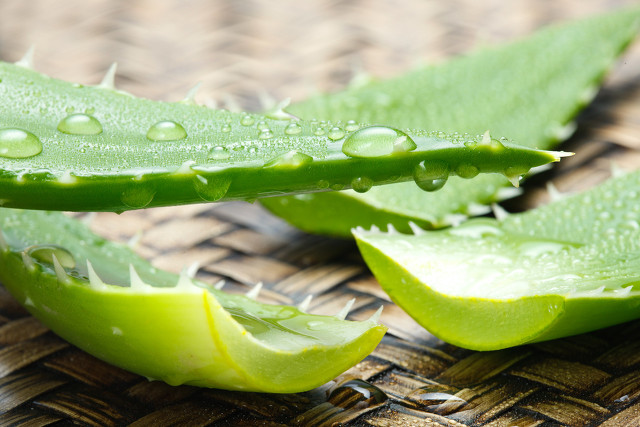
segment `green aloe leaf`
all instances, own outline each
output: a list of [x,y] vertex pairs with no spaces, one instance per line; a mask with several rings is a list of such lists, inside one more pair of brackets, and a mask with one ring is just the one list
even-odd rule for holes
[[582,333],[640,317],[640,206],[637,201],[640,190],[640,171],[610,180],[596,188],[525,213],[509,215],[501,219],[474,219],[451,229],[425,232],[415,226],[416,235],[354,231],[357,242],[365,260],[390,297],[427,329],[444,340],[460,346],[478,350],[491,350]]
[[[595,96],[599,83],[614,61],[636,35],[640,24],[640,9],[634,8],[546,29],[526,39],[501,47],[483,50],[439,65],[427,67],[387,81],[374,82],[330,95],[319,96],[292,106],[289,110],[302,117],[315,117],[328,120],[353,120],[407,127],[434,127],[447,131],[458,130],[474,133],[489,129],[528,146],[547,149],[570,136],[574,129],[573,118]],[[347,191],[263,199],[262,203],[270,210],[303,230],[347,237],[352,227],[376,225],[383,228],[389,222],[402,231],[407,231],[407,220],[411,220],[423,227],[438,228],[457,223],[468,216],[487,213],[489,204],[517,194],[503,177],[488,174],[469,182],[453,177],[438,193],[426,194],[408,183],[379,187],[365,194]]]
[[[56,80],[19,65],[0,63],[0,160],[0,203],[6,207],[60,210],[106,210],[121,211],[147,207],[235,199],[249,200],[270,195],[349,188],[365,192],[373,185],[412,179],[415,169],[418,183],[424,187],[436,178],[442,180],[455,173],[472,175],[482,172],[498,172],[513,177],[535,166],[557,160],[557,154],[517,147],[506,141],[483,145],[483,137],[409,129],[403,132],[389,127],[337,122],[296,121],[281,110],[263,116],[215,110],[190,102],[165,103],[139,99],[105,85],[84,86]],[[440,175],[431,177],[432,169],[422,170],[422,162],[441,164]]]
[[310,315],[298,308],[262,304],[246,296],[228,294],[189,277],[157,270],[126,247],[109,242],[91,233],[84,224],[57,212],[13,210],[4,208],[0,213],[0,281],[32,314],[63,338],[99,358],[152,379],[160,379],[174,385],[185,384],[236,390],[275,392],[295,392],[308,390],[325,383],[358,362],[373,350],[387,329],[378,323],[379,313],[368,320],[357,322],[343,320],[346,312],[335,316]]

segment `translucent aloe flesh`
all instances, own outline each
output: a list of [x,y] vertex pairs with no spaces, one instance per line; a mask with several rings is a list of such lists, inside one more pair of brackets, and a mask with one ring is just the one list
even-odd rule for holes
[[374,349],[386,330],[375,317],[361,322],[346,321],[334,316],[311,315],[292,307],[261,304],[246,296],[228,294],[189,278],[184,274],[180,276],[157,270],[126,247],[109,242],[93,234],[80,222],[56,212],[0,209],[0,280],[29,311],[60,336],[101,359],[153,379],[160,379],[170,384],[189,384],[227,389],[275,392],[299,392],[321,385],[358,362]]
[[[617,57],[637,34],[640,20],[640,9],[634,8],[546,29],[524,40],[496,48],[483,50],[439,65],[427,67],[387,81],[374,82],[330,95],[319,96],[291,106],[290,111],[301,117],[316,117],[328,120],[351,120],[380,123],[403,127],[433,127],[447,131],[481,132],[487,128],[496,134],[507,135],[515,141],[529,146],[548,149],[570,136],[574,128],[571,120],[596,94],[598,85]],[[364,194],[348,191],[263,199],[262,203],[273,212],[306,231],[349,237],[351,227],[376,225],[384,228],[388,222],[400,230],[408,232],[407,221],[411,220],[424,227],[437,228],[456,223],[469,216],[487,213],[489,204],[518,194],[502,176],[489,175],[476,177],[471,183],[454,176],[440,191],[426,194],[408,183],[378,187]]]
[[460,346],[480,350],[490,350],[577,334],[623,322],[640,317],[640,203],[640,171],[611,180],[592,190],[522,214],[508,215],[500,221],[491,219],[476,219],[446,230],[425,232],[415,227],[416,235],[379,233],[357,230],[355,236],[364,259],[390,297],[427,329],[444,340]]
[[0,63],[0,188],[0,203],[6,207],[59,210],[121,211],[147,207],[235,199],[245,199],[299,192],[349,188],[366,192],[372,185],[411,179],[421,163],[445,162],[447,167],[440,179],[470,168],[477,172],[495,172],[514,175],[507,168],[520,172],[557,159],[554,154],[518,147],[506,142],[491,147],[470,147],[484,137],[413,130],[404,132],[385,126],[372,127],[354,123],[307,121],[296,121],[281,110],[265,116],[214,110],[191,102],[165,103],[140,99],[104,86],[85,86],[59,81],[18,65]]

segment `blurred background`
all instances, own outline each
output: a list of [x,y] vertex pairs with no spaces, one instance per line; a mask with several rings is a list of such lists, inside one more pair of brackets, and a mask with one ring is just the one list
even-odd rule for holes
[[[358,425],[550,425],[591,425],[625,407],[631,417],[640,413],[638,381],[640,347],[632,338],[640,333],[640,322],[554,343],[480,354],[451,346],[434,338],[388,300],[364,265],[353,242],[308,235],[267,214],[258,204],[226,203],[127,212],[121,215],[99,213],[92,224],[95,231],[116,240],[138,239],[137,251],[162,268],[177,271],[195,261],[202,265],[197,277],[211,283],[223,278],[229,283],[226,289],[242,292],[259,281],[266,282],[261,300],[278,303],[299,303],[307,293],[316,294],[310,312],[333,315],[356,295],[358,299],[349,318],[365,319],[384,303],[382,322],[391,329],[376,352],[341,378],[363,378],[383,390],[389,399],[359,411],[346,411],[326,402],[328,387],[300,395],[262,395],[168,386],[121,371],[77,350],[43,328],[0,287],[0,425],[65,425],[69,421],[92,425],[162,425],[170,422],[186,425],[270,425],[354,423]],[[167,101],[180,101],[197,82],[203,82],[196,101],[260,111],[263,98],[302,100],[319,91],[337,91],[363,72],[384,79],[415,67],[529,34],[541,26],[636,4],[639,0],[596,0],[314,1],[0,0],[0,60],[18,61],[31,44],[36,46],[35,69],[54,77],[85,84],[98,84],[113,61],[118,63],[116,86],[138,96]],[[560,191],[575,191],[592,186],[610,176],[611,159],[625,170],[640,167],[640,44],[636,44],[612,71],[595,103],[579,117],[579,131],[562,149],[578,152],[553,170],[526,182],[526,195],[510,202],[509,209],[526,209],[547,201],[545,182],[551,178]],[[437,392],[468,393],[468,403],[448,412],[414,404],[430,386]],[[624,375],[603,374],[616,371],[606,363],[627,368]],[[640,419],[625,418],[619,425],[638,425]],[[599,395],[584,394],[597,386]],[[619,352],[608,357],[610,346]]]
[[56,77],[86,84],[97,83],[112,62],[118,62],[117,86],[138,95],[163,100],[181,99],[190,87],[201,81],[200,101],[214,99],[221,102],[231,94],[244,109],[259,109],[258,96],[266,92],[277,98],[303,99],[316,90],[336,90],[346,85],[355,71],[365,71],[379,77],[396,75],[418,64],[429,63],[482,46],[523,36],[548,23],[587,15],[636,3],[632,0],[544,1],[532,0],[500,1],[368,1],[240,1],[70,0],[1,0],[0,5],[0,59],[11,61],[19,59],[30,45],[36,45],[36,69]]

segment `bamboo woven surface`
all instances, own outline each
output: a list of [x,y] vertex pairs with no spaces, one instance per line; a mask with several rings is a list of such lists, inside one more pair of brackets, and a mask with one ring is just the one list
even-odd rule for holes
[[[226,203],[97,215],[93,224],[96,232],[123,242],[142,231],[138,251],[160,267],[175,271],[196,260],[202,267],[198,277],[209,282],[226,277],[232,290],[243,291],[260,280],[266,284],[261,298],[267,302],[298,303],[309,293],[316,295],[310,312],[333,315],[352,297],[358,297],[350,318],[367,318],[381,303],[386,305],[382,320],[391,331],[372,355],[331,384],[305,394],[270,395],[167,386],[112,367],[71,346],[45,329],[0,288],[0,425],[50,425],[74,423],[92,425],[327,425],[485,425],[496,426],[576,425],[640,425],[640,321],[576,337],[495,352],[479,353],[460,349],[435,339],[389,301],[368,271],[352,242],[308,235],[294,229],[251,203]],[[120,62],[116,85],[135,94],[155,99],[179,100],[196,81],[204,82],[197,100],[235,103],[249,110],[260,109],[259,99],[267,92],[276,98],[303,99],[315,90],[334,90],[344,86],[358,67],[380,77],[394,75],[419,63],[436,61],[487,44],[524,35],[545,24],[620,7],[633,1],[482,1],[279,2],[187,1],[39,1],[1,0],[0,5],[0,58],[16,61],[30,44],[37,44],[36,69],[53,76],[82,83],[97,83],[112,61]],[[614,70],[594,104],[580,117],[580,130],[564,148],[579,153],[553,170],[528,182],[525,196],[506,204],[511,209],[526,209],[547,201],[544,183],[550,178],[561,191],[579,191],[607,178],[612,160],[625,170],[640,167],[640,48],[636,45]],[[377,387],[369,400],[351,389],[357,378]]]

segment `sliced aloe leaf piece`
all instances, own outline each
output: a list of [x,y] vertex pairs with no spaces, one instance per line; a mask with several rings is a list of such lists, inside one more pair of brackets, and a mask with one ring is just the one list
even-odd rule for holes
[[[570,136],[576,126],[570,121],[596,95],[599,83],[614,61],[636,35],[640,24],[640,9],[633,8],[545,29],[526,39],[497,48],[487,49],[434,66],[427,67],[390,80],[374,82],[330,95],[319,96],[291,106],[290,111],[301,117],[315,117],[328,120],[352,120],[379,123],[402,127],[434,127],[446,131],[461,130],[474,133],[489,129],[497,135],[505,135],[527,146],[549,149]],[[261,202],[273,212],[305,231],[349,237],[351,228],[360,225],[384,227],[391,222],[398,230],[407,231],[407,218],[423,226],[435,228],[457,223],[465,217],[489,212],[489,204],[519,194],[507,188],[508,182],[501,176],[483,176],[469,183],[459,178],[451,178],[443,189],[434,193],[424,193],[414,186],[405,184],[379,187],[365,194],[347,191],[265,199]],[[344,206],[349,207],[344,216]]]
[[1,206],[33,209],[115,211],[156,206],[236,199],[250,200],[270,195],[349,188],[365,192],[373,185],[412,179],[421,163],[445,162],[449,169],[443,172],[442,179],[470,167],[480,172],[510,173],[508,167],[524,170],[558,159],[555,154],[522,148],[509,143],[470,148],[468,142],[482,144],[483,137],[418,130],[401,131],[387,126],[346,125],[340,122],[299,121],[284,118],[285,112],[258,115],[215,110],[189,102],[161,103],[137,98],[104,85],[90,87],[55,80],[19,65],[0,63],[0,97],[0,202]]
[[373,350],[386,331],[375,316],[368,320],[358,322],[342,320],[343,316],[324,316],[307,314],[293,307],[262,304],[246,296],[228,294],[195,280],[156,269],[125,247],[105,240],[93,234],[81,223],[58,212],[0,209],[0,281],[31,313],[60,336],[84,350],[108,362],[153,379],[159,379],[173,385],[186,384],[227,389],[284,393],[308,390],[327,382],[362,359]]
[[463,347],[479,350],[491,350],[567,336],[605,327],[640,317],[640,221],[640,170],[609,181],[589,191],[522,214],[509,215],[500,221],[491,219],[473,219],[455,228],[425,232],[415,227],[416,235],[370,232],[359,229],[354,234],[365,261],[390,297],[425,328],[444,340]]

